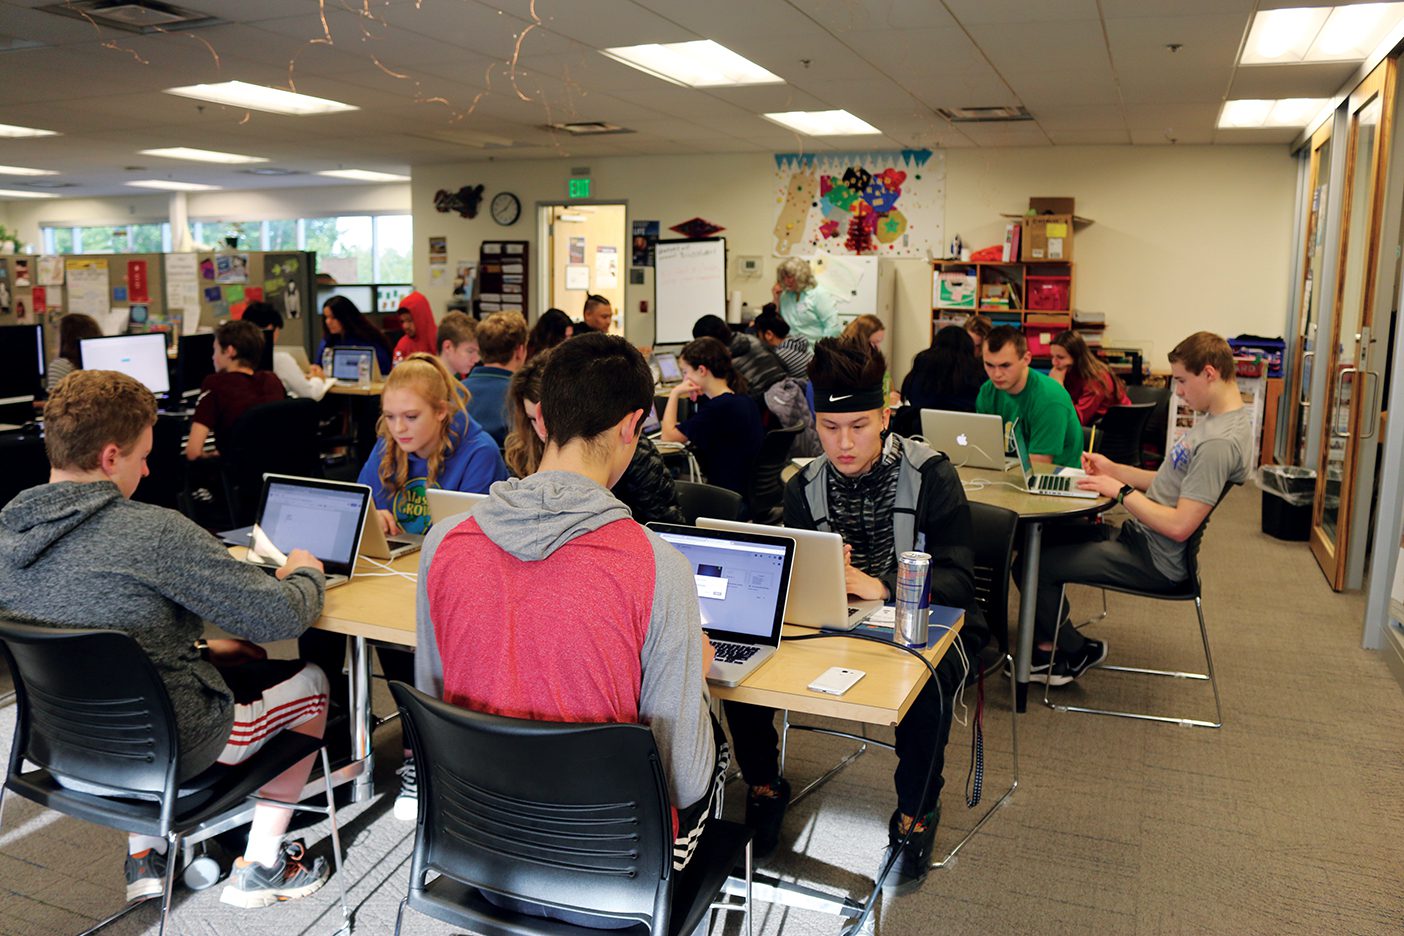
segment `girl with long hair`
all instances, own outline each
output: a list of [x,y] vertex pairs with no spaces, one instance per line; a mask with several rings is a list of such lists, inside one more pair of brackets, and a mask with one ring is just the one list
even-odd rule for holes
[[551,308],[542,313],[529,334],[527,344],[527,356],[528,360],[572,337],[574,333],[574,323],[566,313],[559,309]]
[[908,405],[898,414],[902,424],[897,431],[907,436],[919,431],[919,414],[921,409],[934,409],[975,413],[976,396],[985,379],[984,371],[975,354],[972,340],[967,330],[957,325],[947,325],[937,332],[929,348],[917,354],[901,388],[901,395]]
[[[326,348],[338,346],[354,346],[369,347],[374,350],[381,375],[389,374],[393,363],[390,346],[382,332],[368,319],[364,316],[354,302],[344,296],[332,296],[324,305],[322,310],[324,336],[318,347],[315,364],[320,365]],[[315,376],[324,376],[318,367]]]
[[1069,330],[1056,335],[1050,346],[1052,365],[1049,376],[1063,385],[1071,397],[1082,425],[1089,426],[1100,420],[1110,406],[1130,404],[1124,384],[1109,368],[1106,364],[1095,356],[1079,333]]
[[58,356],[50,361],[46,369],[46,390],[52,392],[61,380],[70,373],[81,368],[80,340],[104,337],[101,328],[95,319],[85,314],[77,313],[68,313],[59,320],[59,345]]

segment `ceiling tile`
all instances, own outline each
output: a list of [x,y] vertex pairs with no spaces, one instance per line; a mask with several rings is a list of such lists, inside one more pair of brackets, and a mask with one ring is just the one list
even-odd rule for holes
[[1014,70],[1027,72],[1041,63],[1062,64],[1066,66],[1087,64],[1096,66],[1107,60],[1107,49],[1100,22],[1095,17],[1089,20],[1039,22],[993,25],[972,25],[969,31],[974,40],[992,64],[1002,72]]
[[[1266,6],[1266,4],[1255,4],[1255,0],[1100,0],[1102,11],[1109,24],[1115,19],[1149,17],[1187,17],[1234,13],[1246,19],[1252,12],[1255,6]],[[1312,0],[1291,0],[1286,6],[1312,6]]]
[[1032,22],[1059,23],[1074,20],[1098,20],[1098,0],[1040,0],[1036,3],[1030,3],[1026,0],[944,0],[945,4],[962,25],[1005,24],[1018,25]]
[[1028,71],[1005,71],[1005,76],[1022,102],[1032,111],[1049,106],[1115,104],[1119,101],[1118,91],[1109,65],[1102,61],[1087,61],[1081,68],[1059,67],[1043,67]]
[[1124,130],[1127,124],[1121,107],[1116,105],[1089,105],[1085,106],[1052,106],[1040,108],[1033,113],[1036,120],[1045,130],[1076,131],[1095,131]]
[[1040,146],[1049,145],[1051,141],[1042,128],[1032,121],[1013,123],[959,124],[961,132],[979,146]]
[[1054,145],[1119,145],[1131,143],[1131,137],[1129,132],[1125,130],[1048,130],[1047,133]]
[[1335,95],[1358,68],[1358,63],[1335,63],[1329,64],[1278,65],[1272,66],[1240,66],[1235,70],[1228,99],[1262,98],[1267,99],[1296,98],[1326,98]]
[[1161,130],[1172,128],[1176,130],[1198,128],[1213,128],[1221,108],[1219,104],[1149,105],[1132,104],[1125,107],[1126,126],[1133,130]]
[[1207,128],[1196,128],[1192,130],[1180,131],[1168,135],[1164,130],[1130,130],[1132,144],[1140,145],[1207,144],[1213,142],[1214,130]]

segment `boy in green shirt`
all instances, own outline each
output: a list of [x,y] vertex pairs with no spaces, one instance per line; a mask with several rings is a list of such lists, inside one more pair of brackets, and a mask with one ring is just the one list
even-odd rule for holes
[[1046,375],[1030,369],[1031,358],[1024,334],[1018,328],[1001,326],[991,330],[983,345],[983,361],[989,379],[978,392],[976,407],[978,413],[1000,415],[1007,429],[1011,423],[1031,461],[1071,467],[1080,466],[1083,443],[1082,428],[1071,398],[1064,388]]

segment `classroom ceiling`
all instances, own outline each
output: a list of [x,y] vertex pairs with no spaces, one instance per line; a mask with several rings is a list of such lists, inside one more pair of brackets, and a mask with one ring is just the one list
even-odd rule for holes
[[[62,136],[0,141],[0,164],[59,170],[60,175],[37,180],[0,175],[0,188],[54,192],[65,197],[138,192],[123,182],[153,176],[241,189],[347,183],[310,173],[343,167],[406,173],[417,165],[486,158],[1098,144],[1288,143],[1298,130],[1215,130],[1220,105],[1227,98],[1330,97],[1355,69],[1355,64],[1238,67],[1238,53],[1255,9],[1324,4],[1313,0],[178,0],[177,6],[219,18],[219,25],[140,36],[43,9],[70,6],[75,0],[0,0],[0,123],[52,129]],[[711,38],[785,79],[782,85],[698,90],[669,84],[603,57],[601,47]],[[167,87],[235,79],[281,87],[357,105],[358,111],[315,117],[288,117],[208,104],[161,93]],[[883,131],[881,137],[816,138],[800,136],[760,117],[762,112],[845,108]],[[139,156],[143,148],[185,146],[262,156],[291,176],[253,175],[235,168]],[[1016,123],[952,124],[938,109],[1023,105],[1034,119]],[[605,121],[633,132],[582,138],[544,127],[566,121]]]

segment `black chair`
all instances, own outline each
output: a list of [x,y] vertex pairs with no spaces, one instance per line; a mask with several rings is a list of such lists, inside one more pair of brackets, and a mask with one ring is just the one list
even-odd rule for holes
[[781,475],[794,441],[805,428],[803,423],[767,431],[758,455],[746,499],[751,522],[777,524],[781,521],[781,507],[784,485]]
[[[1049,686],[1045,682],[1043,702],[1057,711],[1105,715],[1174,724],[1188,727],[1221,728],[1223,723],[1220,696],[1214,671],[1203,610],[1198,554],[1203,537],[1213,513],[1234,484],[1226,485],[1214,507],[1200,526],[1185,543],[1187,577],[1182,583],[1165,590],[1143,589],[1097,581],[1065,583],[1063,591],[1066,602],[1066,584],[1089,584],[1103,589],[1105,618],[1105,591],[1112,591],[1129,595],[1166,601],[1193,601],[1196,610],[1206,663],[1207,673],[1193,673],[1136,667],[1101,665],[1094,669],[1209,682],[1214,696],[1215,716],[1213,721],[1182,717],[1164,716],[1053,703],[1049,697]],[[1061,616],[1054,637],[1054,650],[1050,660],[1050,668],[1056,662],[1058,633],[1062,625]]]
[[1134,463],[1140,467],[1154,470],[1164,458],[1163,441],[1167,437],[1169,406],[1172,391],[1167,387],[1156,387],[1128,385],[1126,389],[1128,397],[1133,404],[1153,403],[1154,408],[1143,431],[1143,446],[1140,461]]
[[1015,545],[1018,523],[1018,514],[1004,508],[978,503],[969,503],[975,549],[974,570],[976,599],[1004,657],[1009,655],[1008,607],[1013,551]]
[[448,924],[482,934],[596,934],[598,930],[508,911],[485,899],[483,890],[525,902],[630,921],[630,934],[688,934],[694,930],[738,863],[745,862],[746,904],[718,904],[717,909],[744,910],[750,934],[751,833],[743,826],[710,817],[689,865],[687,892],[674,887],[672,819],[663,769],[650,729],[638,724],[565,724],[513,719],[476,712],[437,700],[397,681],[390,683],[418,769],[419,803],[408,895],[400,903],[395,932],[399,935],[406,906]]
[[1141,464],[1143,439],[1145,427],[1155,408],[1155,403],[1110,406],[1096,429],[1095,450],[1117,463],[1137,467]]
[[[329,815],[344,922],[350,920],[327,754],[319,739],[292,731],[281,732],[248,761],[235,767],[214,766],[195,777],[180,782],[177,773],[180,751],[172,703],[152,661],[129,634],[112,630],[68,630],[0,621],[0,644],[17,689],[17,717],[7,776],[0,794],[1,809],[5,790],[64,814],[129,833],[160,836],[168,841],[168,861],[159,932],[165,933],[181,841],[201,825],[246,803],[260,788],[304,758],[320,751],[328,806],[285,804],[293,808]],[[62,784],[61,779],[113,791],[108,795],[79,792]],[[140,904],[133,904],[93,927],[104,927]],[[26,760],[35,767],[25,772]]]
[[315,401],[308,399],[286,399],[251,407],[234,422],[225,438],[218,438],[216,442],[220,455],[221,475],[232,527],[246,526],[254,523],[265,472],[315,478],[322,476],[318,437],[318,408]]
[[700,516],[727,520],[740,520],[744,505],[743,497],[735,492],[718,486],[697,482],[678,480],[674,482],[679,507],[689,523],[694,525]]

